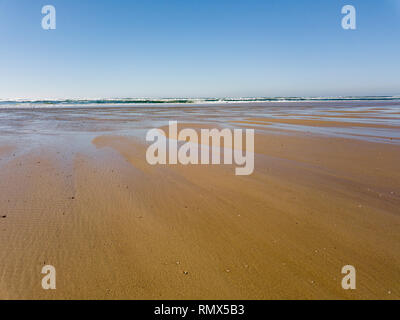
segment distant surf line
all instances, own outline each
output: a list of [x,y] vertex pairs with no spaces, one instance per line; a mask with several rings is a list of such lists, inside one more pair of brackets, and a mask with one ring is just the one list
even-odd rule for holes
[[230,97],[224,98],[117,98],[95,99],[56,99],[52,100],[40,99],[35,100],[23,99],[0,99],[0,108],[27,107],[31,107],[70,106],[113,105],[142,105],[175,104],[201,104],[224,103],[253,103],[272,102],[307,102],[364,101],[400,101],[400,96],[346,96],[340,97],[252,97],[234,98]]

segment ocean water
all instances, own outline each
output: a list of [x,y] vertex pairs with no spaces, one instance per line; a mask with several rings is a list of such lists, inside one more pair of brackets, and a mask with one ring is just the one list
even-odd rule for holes
[[347,97],[254,97],[232,98],[161,98],[157,99],[153,98],[119,98],[97,99],[68,99],[46,100],[38,100],[16,99],[14,100],[0,99],[0,109],[9,108],[50,108],[91,107],[108,106],[157,105],[167,105],[217,104],[240,103],[253,103],[276,102],[280,103],[291,102],[330,102],[363,101],[398,101],[400,104],[400,96],[351,96]]
[[[336,137],[365,140],[400,145],[400,97],[382,97],[290,98],[190,99],[115,99],[93,100],[54,100],[50,101],[28,100],[0,101],[0,143],[25,142],[25,145],[41,145],[49,140],[57,140],[58,144],[74,140],[77,144],[100,135],[116,135],[135,136],[144,140],[148,130],[167,125],[169,121],[175,120],[179,123],[191,123],[211,125],[221,128],[245,127],[256,129],[257,133],[277,134],[281,133],[290,134],[307,133]],[[255,123],[247,124],[242,122],[253,118],[268,118],[330,121],[339,125],[317,126],[272,122],[264,124]],[[357,125],[352,126],[350,123],[368,124],[364,126]],[[339,123],[349,122],[345,127]]]

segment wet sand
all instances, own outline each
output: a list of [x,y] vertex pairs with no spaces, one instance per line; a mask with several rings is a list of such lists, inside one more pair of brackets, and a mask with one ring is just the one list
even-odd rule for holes
[[[240,106],[225,106],[160,108],[92,109],[53,111],[9,111],[0,118],[0,217],[0,298],[9,299],[400,299],[400,151],[397,139],[399,120],[392,105],[381,110],[350,105],[345,108],[331,106],[291,108],[290,114],[284,107]],[[148,145],[144,140],[145,132],[152,128],[164,128],[169,120],[179,120],[180,127],[205,128],[255,128],[255,172],[250,176],[234,176],[235,165],[149,166],[144,155]],[[57,290],[47,292],[41,288],[41,268],[49,263],[57,269]],[[346,291],[341,288],[342,266],[355,265],[357,272],[357,289]],[[352,115],[348,122],[361,124],[352,126],[346,122],[346,114]],[[370,121],[373,114],[378,121]]]
[[265,125],[269,123],[290,124],[307,126],[320,127],[334,127],[338,128],[345,127],[354,127],[375,128],[379,128],[400,129],[400,126],[396,126],[388,125],[373,123],[367,123],[336,121],[329,120],[325,121],[317,119],[296,119],[274,118],[252,118],[254,119],[249,119],[241,121],[237,121],[237,123],[256,124],[260,124]]

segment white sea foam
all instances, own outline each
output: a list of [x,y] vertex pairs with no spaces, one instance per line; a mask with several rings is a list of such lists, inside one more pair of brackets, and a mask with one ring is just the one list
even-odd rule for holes
[[97,107],[101,106],[105,107],[141,106],[157,106],[182,105],[205,104],[219,104],[242,103],[267,103],[309,102],[350,101],[400,101],[400,96],[349,96],[345,97],[266,97],[214,98],[110,98],[88,99],[35,99],[31,100],[22,98],[16,99],[0,99],[0,109],[21,109],[25,108],[30,109],[41,108],[70,108]]

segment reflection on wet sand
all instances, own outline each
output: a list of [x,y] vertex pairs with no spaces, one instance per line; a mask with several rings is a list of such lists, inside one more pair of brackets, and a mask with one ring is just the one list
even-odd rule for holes
[[[352,102],[245,103],[196,105],[100,107],[94,108],[0,109],[0,217],[0,262],[0,298],[85,299],[227,299],[332,298],[399,299],[400,251],[400,200],[399,101]],[[235,176],[232,165],[180,165],[150,166],[146,161],[146,131],[163,127],[175,119],[184,127],[255,128],[255,172],[250,176]],[[41,290],[41,269],[47,263],[57,268],[57,291]],[[342,266],[355,265],[357,272],[357,291],[341,289]]]

